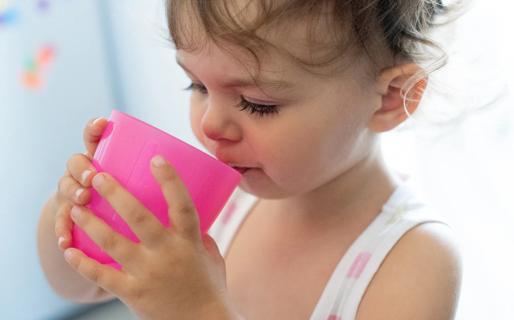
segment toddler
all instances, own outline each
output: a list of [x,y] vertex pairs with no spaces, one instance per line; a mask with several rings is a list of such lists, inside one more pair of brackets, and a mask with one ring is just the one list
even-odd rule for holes
[[[437,0],[232,0],[168,0],[167,7],[168,26],[176,51],[176,60],[191,80],[190,121],[195,136],[213,156],[240,171],[243,176],[240,184],[206,235],[199,234],[196,212],[185,188],[171,165],[157,156],[151,167],[169,205],[171,228],[167,229],[110,175],[96,172],[90,161],[107,122],[103,117],[90,122],[84,130],[85,154],[72,155],[56,192],[44,206],[39,225],[39,255],[44,272],[57,294],[76,302],[91,303],[118,298],[142,319],[321,319],[325,320],[376,319],[452,319],[455,313],[461,281],[460,257],[451,230],[416,193],[408,177],[387,167],[381,152],[380,134],[396,128],[418,109],[430,73],[444,64],[444,55],[431,61],[426,47],[436,47],[428,36],[438,20],[445,17],[450,10]],[[136,244],[115,233],[86,209],[92,187],[105,197],[142,240]],[[70,246],[72,224],[77,224],[124,267],[120,270],[99,264]]]

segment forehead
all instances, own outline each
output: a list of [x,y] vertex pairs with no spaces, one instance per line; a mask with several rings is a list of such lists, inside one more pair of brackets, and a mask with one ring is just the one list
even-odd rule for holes
[[285,58],[279,55],[267,54],[259,57],[259,66],[249,53],[242,48],[229,43],[221,44],[217,44],[210,42],[200,49],[192,51],[177,49],[176,57],[177,63],[189,74],[206,81],[211,78],[222,87],[227,88],[236,88],[253,87],[257,86],[262,89],[266,89],[286,91],[294,88],[301,82],[297,79],[307,79],[308,76],[300,69]]
[[[230,42],[235,45],[230,49],[244,59],[246,64],[255,69],[255,57],[269,68],[277,59],[285,57],[294,63],[305,69],[318,69],[313,73],[326,74],[336,69],[334,65],[327,65],[322,69],[319,62],[335,52],[340,65],[347,64],[351,55],[350,49],[344,55],[336,52],[345,32],[337,29],[339,36],[334,36],[334,15],[328,10],[320,10],[316,13],[296,11],[290,9],[285,14],[268,17],[262,3],[272,4],[272,8],[279,6],[286,0],[274,1],[263,0],[253,1],[232,0],[234,1],[209,1],[208,8],[200,7],[197,1],[179,2],[170,18],[174,23],[170,22],[173,37],[178,48],[188,51],[196,51],[212,40],[223,42],[223,48]],[[256,54],[252,57],[249,51],[233,50],[237,46],[249,48]],[[319,3],[327,3],[326,0]]]

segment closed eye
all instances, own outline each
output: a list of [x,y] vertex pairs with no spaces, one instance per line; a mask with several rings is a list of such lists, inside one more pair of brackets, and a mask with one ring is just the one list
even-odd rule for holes
[[[259,104],[251,102],[247,100],[241,95],[240,101],[237,105],[241,111],[246,111],[252,114],[256,113],[262,117],[266,115],[271,115],[279,113],[279,109],[278,105],[271,105]],[[204,85],[197,83],[192,82],[189,86],[184,89],[190,91],[196,91],[202,94],[208,94],[208,90]]]

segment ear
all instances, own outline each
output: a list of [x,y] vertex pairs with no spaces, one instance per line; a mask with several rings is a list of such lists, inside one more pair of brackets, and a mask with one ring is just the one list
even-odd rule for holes
[[[407,119],[408,115],[405,111],[405,107],[409,114],[413,114],[417,108],[420,102],[427,84],[427,78],[423,73],[423,69],[414,63],[410,63],[395,66],[383,69],[379,74],[376,81],[378,91],[381,96],[381,104],[377,111],[373,114],[368,126],[371,131],[378,132],[383,132],[391,130]],[[421,73],[422,78],[417,81],[415,85],[407,92],[402,92],[402,88],[410,78],[414,76],[418,77]]]

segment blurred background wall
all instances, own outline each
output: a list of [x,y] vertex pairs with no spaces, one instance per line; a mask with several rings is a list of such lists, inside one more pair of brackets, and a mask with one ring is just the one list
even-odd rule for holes
[[[131,319],[128,310],[117,301],[96,306],[81,306],[62,300],[49,287],[40,268],[36,250],[36,229],[42,205],[53,192],[70,156],[83,151],[82,130],[88,119],[98,116],[108,117],[112,108],[122,110],[175,135],[200,148],[189,127],[188,110],[188,94],[182,90],[190,83],[174,61],[174,52],[169,43],[161,0],[0,0],[0,180],[0,319]],[[448,66],[432,76],[430,90],[422,102],[420,116],[410,120],[404,127],[383,136],[385,156],[392,166],[415,177],[426,196],[451,222],[460,241],[464,258],[464,280],[457,319],[511,319],[514,309],[510,300],[514,295],[514,259],[512,253],[514,242],[514,203],[511,184],[514,179],[514,126],[512,89],[514,69],[514,40],[509,35],[514,28],[510,14],[514,6],[506,0],[489,0],[474,3],[448,39],[446,32],[439,35],[453,57]]]
[[41,207],[54,190],[65,168],[67,159],[74,153],[83,152],[82,131],[88,119],[99,116],[108,117],[113,108],[131,113],[193,143],[187,120],[187,95],[180,90],[188,84],[174,63],[174,54],[167,40],[160,1],[29,0],[11,1],[0,0],[0,177],[3,182],[0,187],[0,260],[0,319],[66,319],[91,307],[76,305],[61,299],[50,289],[40,268],[36,250],[36,229]]

